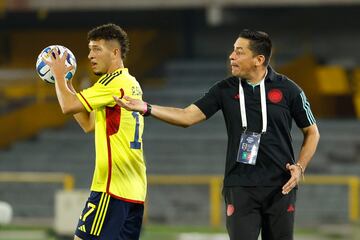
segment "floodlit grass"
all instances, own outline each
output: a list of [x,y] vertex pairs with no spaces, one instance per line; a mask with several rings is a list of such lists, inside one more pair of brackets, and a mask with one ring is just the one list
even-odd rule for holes
[[197,233],[225,233],[225,229],[216,229],[207,227],[199,226],[176,226],[154,225],[145,225],[143,229],[142,234],[140,239],[143,240],[157,240],[161,239],[172,240],[176,240],[178,235],[182,233],[196,232]]
[[168,232],[179,233],[190,232],[209,233],[224,233],[226,232],[225,228],[213,228],[205,226],[182,226],[164,225],[145,225],[144,228],[145,232],[147,229],[148,231],[157,232]]
[[[199,233],[205,233],[209,234],[214,233],[225,233],[225,229],[214,229],[209,227],[203,226],[179,226],[157,225],[144,225],[140,239],[143,240],[160,240],[164,239],[169,240],[177,240],[179,234],[184,233],[194,232]],[[21,238],[1,238],[1,231],[7,231],[18,232],[20,236],[25,232],[31,232],[31,231],[35,232],[42,231],[48,234],[49,237],[46,239],[38,239],[26,238],[26,240],[60,240],[56,238],[51,230],[44,228],[25,227],[13,226],[8,226],[0,229],[0,240],[25,240]],[[72,239],[72,236],[67,239],[62,238],[61,240],[68,240]]]
[[[226,233],[225,227],[223,228],[216,229],[204,226],[186,226],[152,225],[144,225],[141,236],[140,240],[177,240],[180,233],[197,233],[212,234]],[[27,227],[11,226],[1,227],[0,225],[0,240],[25,240],[22,236],[26,235],[26,240],[72,240],[72,235],[68,238],[56,238],[52,230],[47,228],[35,227]],[[359,225],[353,225],[349,226],[351,230],[352,234],[346,237],[342,234],[336,235],[338,234],[323,233],[325,232],[315,228],[313,229],[305,228],[307,229],[295,229],[295,239],[300,238],[298,239],[311,240],[318,239],[325,240],[338,240],[342,239],[351,240],[360,239],[360,229]],[[9,232],[18,233],[19,237],[13,234],[10,238],[6,238],[2,233]],[[32,233],[36,236],[39,232],[48,237],[38,239],[40,238],[32,238]],[[336,228],[340,226],[334,226],[336,232]]]

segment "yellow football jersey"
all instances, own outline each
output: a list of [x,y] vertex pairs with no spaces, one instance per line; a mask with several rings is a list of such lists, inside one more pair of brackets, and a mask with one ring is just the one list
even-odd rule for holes
[[91,189],[93,191],[106,192],[114,197],[130,202],[143,203],[146,196],[147,181],[146,180],[146,168],[143,153],[143,148],[142,137],[144,126],[143,116],[136,112],[128,111],[116,105],[113,96],[126,95],[136,99],[142,99],[142,90],[136,79],[128,73],[128,69],[122,68],[110,74],[103,75],[93,86],[78,93],[77,96],[88,112],[95,111],[95,134],[96,156],[95,169]]

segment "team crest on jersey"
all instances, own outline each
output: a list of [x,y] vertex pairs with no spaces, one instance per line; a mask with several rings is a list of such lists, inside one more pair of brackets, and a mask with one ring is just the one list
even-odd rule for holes
[[281,102],[281,101],[283,98],[283,94],[281,90],[279,89],[271,89],[268,93],[268,98],[270,101],[271,102],[276,104],[277,103]]

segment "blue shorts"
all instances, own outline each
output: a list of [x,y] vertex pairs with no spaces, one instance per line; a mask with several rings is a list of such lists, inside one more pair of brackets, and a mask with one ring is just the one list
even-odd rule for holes
[[75,232],[75,235],[84,240],[137,240],[139,239],[143,216],[144,208],[143,204],[134,203],[128,202],[111,197],[109,194],[101,192],[94,192],[92,191],[86,203],[84,210],[83,210]]

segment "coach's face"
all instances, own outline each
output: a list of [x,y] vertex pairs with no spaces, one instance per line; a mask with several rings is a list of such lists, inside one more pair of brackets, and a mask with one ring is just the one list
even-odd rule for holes
[[89,47],[89,52],[88,57],[90,61],[91,67],[95,75],[102,75],[108,73],[109,73],[110,70],[112,65],[113,57],[114,54],[108,41],[101,39],[99,40],[90,40],[88,45]]
[[249,46],[250,40],[243,38],[239,37],[236,41],[234,45],[234,49],[230,55],[229,57],[231,66],[231,71],[233,76],[239,77],[245,79],[249,79],[254,71],[256,70],[256,67],[258,59],[257,58],[249,48]]

